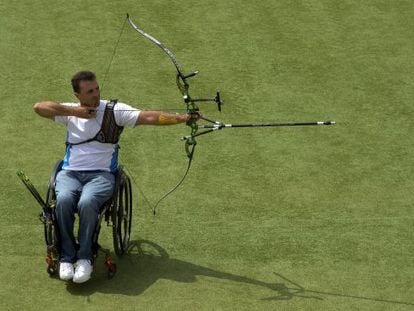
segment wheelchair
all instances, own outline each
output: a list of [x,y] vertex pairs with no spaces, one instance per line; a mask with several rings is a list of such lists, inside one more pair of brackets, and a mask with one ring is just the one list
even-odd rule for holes
[[[101,247],[98,242],[102,221],[106,222],[108,227],[112,227],[112,234],[114,249],[117,256],[120,257],[128,251],[131,234],[132,214],[132,192],[131,181],[129,177],[125,172],[122,166],[118,166],[115,176],[115,188],[112,196],[108,201],[104,203],[100,211],[98,223],[93,236],[93,250],[94,263],[98,256],[98,252],[101,251],[105,254],[104,264],[106,265],[108,278],[112,278],[116,272],[116,263],[110,258],[110,251]],[[55,165],[49,180],[46,196],[46,200],[44,200],[24,173],[20,171],[16,173],[31,193],[42,207],[39,217],[44,226],[44,236],[46,244],[47,256],[46,254],[47,271],[51,276],[55,275],[58,269],[60,249],[59,233],[57,225],[55,210],[56,204],[55,183],[58,172],[62,169],[63,161],[59,160]]]

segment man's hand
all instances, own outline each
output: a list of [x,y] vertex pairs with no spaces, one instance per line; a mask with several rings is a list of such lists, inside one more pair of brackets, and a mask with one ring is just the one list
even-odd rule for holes
[[77,106],[68,106],[60,104],[56,102],[50,101],[42,101],[44,102],[39,102],[35,104],[33,108],[34,108],[35,112],[41,116],[46,118],[53,119],[57,116],[74,116],[87,119],[95,118],[97,111],[95,107]]
[[190,114],[187,114],[187,118],[186,122],[195,122],[199,120],[202,116],[200,112],[196,111],[198,112],[194,112]]
[[76,107],[72,107],[72,111],[73,111],[71,115],[75,116],[79,118],[90,119],[95,118],[97,114],[97,112],[96,108],[82,106],[78,106]]

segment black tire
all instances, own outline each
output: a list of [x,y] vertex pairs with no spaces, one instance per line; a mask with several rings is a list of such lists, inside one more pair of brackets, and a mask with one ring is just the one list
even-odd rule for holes
[[132,213],[132,191],[130,178],[127,175],[123,174],[120,178],[118,189],[117,199],[115,200],[112,213],[113,229],[113,237],[115,252],[118,256],[122,256],[128,249],[131,235]]

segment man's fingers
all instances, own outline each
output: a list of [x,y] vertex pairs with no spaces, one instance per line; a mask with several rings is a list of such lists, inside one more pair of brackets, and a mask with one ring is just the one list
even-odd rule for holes
[[92,117],[96,117],[96,109],[88,109],[88,114],[92,119]]
[[190,120],[198,121],[201,117],[201,114],[198,112],[194,112],[190,114]]
[[96,117],[97,112],[96,108],[86,107],[78,107],[76,110],[76,116],[80,118],[90,119]]

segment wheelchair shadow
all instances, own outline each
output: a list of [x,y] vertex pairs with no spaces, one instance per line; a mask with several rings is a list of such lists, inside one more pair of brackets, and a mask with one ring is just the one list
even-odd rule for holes
[[108,280],[103,267],[96,267],[92,279],[83,284],[67,283],[67,289],[72,295],[89,296],[95,292],[136,296],[141,294],[149,288],[158,280],[163,279],[187,283],[196,282],[198,276],[203,276],[227,280],[239,283],[249,284],[266,288],[277,291],[282,295],[282,299],[289,299],[291,293],[287,294],[290,290],[283,284],[275,283],[268,283],[250,278],[236,275],[230,273],[222,272],[183,261],[170,258],[166,250],[152,241],[144,240],[132,241],[128,253],[121,258],[117,260],[117,272],[113,279]]
[[260,299],[263,301],[282,300],[290,300],[294,298],[301,298],[323,300],[322,296],[327,296],[391,304],[414,306],[414,303],[382,299],[328,292],[310,290],[305,288],[280,274],[274,273],[277,278],[283,282],[271,283],[229,273],[217,271],[212,269],[187,262],[170,258],[165,249],[153,242],[148,240],[139,240],[131,242],[128,253],[117,261],[118,270],[113,279],[107,280],[104,267],[97,268],[91,280],[83,284],[67,283],[67,289],[72,295],[89,296],[96,292],[114,294],[137,296],[141,294],[151,287],[152,284],[161,279],[166,279],[178,282],[183,282],[187,283],[196,282],[198,276],[202,276],[228,280],[237,283],[249,284],[255,286],[268,289],[272,291],[272,296]]

